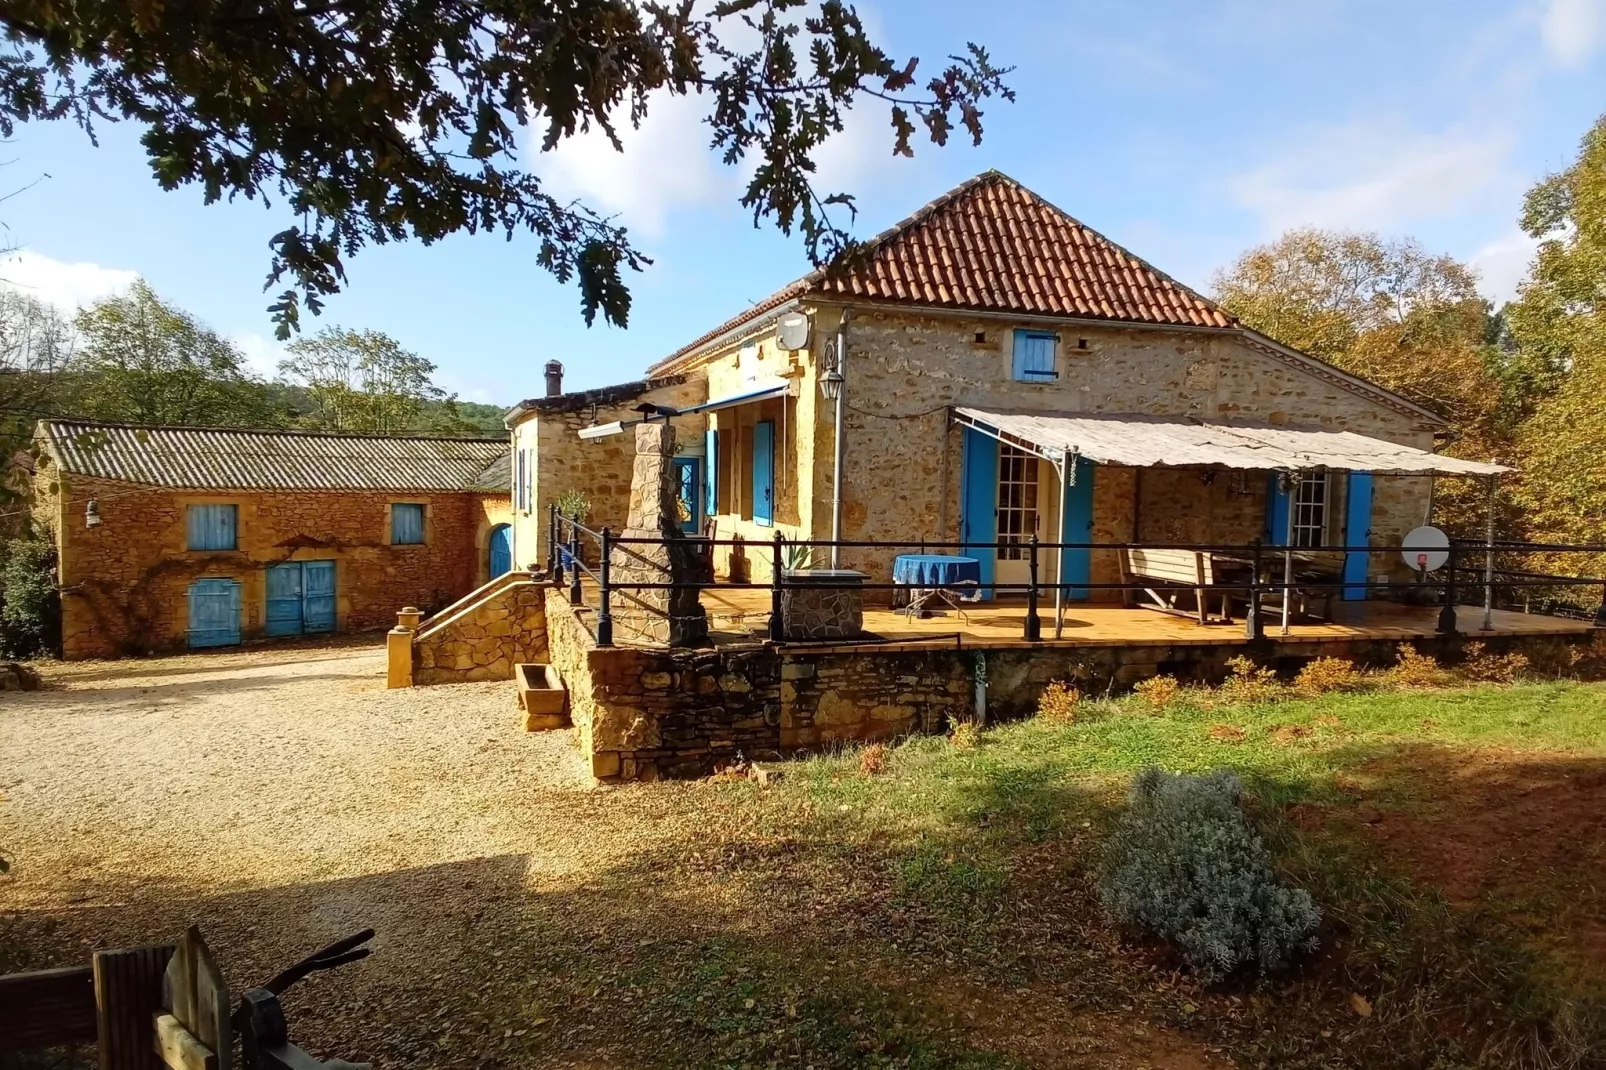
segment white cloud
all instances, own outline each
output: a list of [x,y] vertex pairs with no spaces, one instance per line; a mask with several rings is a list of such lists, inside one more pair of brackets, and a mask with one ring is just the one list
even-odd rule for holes
[[140,277],[137,271],[109,268],[90,262],[67,263],[27,250],[19,250],[0,260],[0,283],[33,296],[70,314],[79,308],[111,294],[127,289]]
[[1577,67],[1589,59],[1606,40],[1606,0],[1549,0],[1540,21],[1540,36],[1546,51],[1556,62],[1567,67]]
[[1505,170],[1512,143],[1505,133],[1454,129],[1424,135],[1390,121],[1358,121],[1309,131],[1295,138],[1274,158],[1229,180],[1229,191],[1240,205],[1258,215],[1267,234],[1306,225],[1347,229],[1390,230],[1405,223],[1500,204],[1521,187],[1521,180]]
[[272,379],[277,377],[279,361],[285,357],[285,345],[275,339],[253,332],[232,334],[228,340],[241,351],[250,370],[263,378]]
[[675,96],[661,90],[650,97],[647,115],[639,128],[631,128],[626,114],[616,124],[623,151],[615,149],[604,132],[595,128],[566,140],[535,163],[554,196],[578,198],[602,212],[619,215],[626,225],[653,238],[662,234],[670,212],[735,194],[735,174],[724,170],[709,148],[710,129],[701,121],[707,100],[698,96]]
[[1527,276],[1536,254],[1538,241],[1519,229],[1514,229],[1505,235],[1487,244],[1471,257],[1470,263],[1479,273],[1479,291],[1498,306],[1515,297],[1518,286]]

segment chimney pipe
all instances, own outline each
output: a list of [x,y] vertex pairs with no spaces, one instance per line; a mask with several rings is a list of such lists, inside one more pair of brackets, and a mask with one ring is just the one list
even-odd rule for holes
[[562,387],[563,367],[562,363],[556,360],[546,362],[545,369],[546,397],[553,397],[562,394]]

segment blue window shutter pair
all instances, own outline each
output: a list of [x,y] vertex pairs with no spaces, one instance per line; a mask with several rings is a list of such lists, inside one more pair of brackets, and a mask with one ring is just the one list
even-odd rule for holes
[[1012,365],[1012,378],[1018,381],[1033,382],[1046,382],[1057,378],[1055,367],[1055,351],[1058,337],[1050,332],[1018,330],[1014,334]]
[[391,544],[398,545],[421,544],[425,541],[424,536],[424,508],[423,504],[403,503],[392,504]]
[[234,505],[193,505],[187,509],[187,545],[189,550],[237,550],[237,519],[238,507]]

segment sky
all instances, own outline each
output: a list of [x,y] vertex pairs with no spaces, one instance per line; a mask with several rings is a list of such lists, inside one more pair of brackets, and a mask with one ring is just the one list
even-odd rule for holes
[[[1525,273],[1534,247],[1516,225],[1525,189],[1574,160],[1581,136],[1606,108],[1606,0],[907,0],[859,4],[875,40],[896,57],[921,56],[924,73],[971,40],[988,47],[1019,99],[988,106],[982,146],[917,144],[914,159],[893,158],[887,111],[866,101],[821,153],[821,186],[857,195],[856,236],[870,237],[974,174],[995,167],[1180,280],[1207,292],[1212,274],[1249,247],[1303,224],[1411,237],[1475,265],[1486,297],[1507,300]],[[707,150],[706,98],[656,98],[642,128],[626,132],[623,154],[595,135],[580,137],[547,154],[528,146],[522,162],[557,192],[616,216],[654,263],[628,280],[635,301],[628,329],[583,324],[576,288],[558,283],[536,266],[536,240],[483,235],[369,248],[348,262],[348,285],[308,327],[332,324],[385,331],[438,366],[437,381],[466,400],[504,405],[541,393],[541,365],[561,359],[570,390],[635,379],[649,364],[809,270],[802,241],[754,223],[738,202],[744,177]],[[0,280],[69,309],[145,278],[158,292],[235,341],[260,373],[271,376],[279,355],[263,289],[270,236],[287,224],[281,211],[252,201],[205,206],[197,188],[164,192],[154,183],[133,127],[102,124],[97,148],[71,123],[24,125],[0,151],[0,217],[19,253],[0,265]]]

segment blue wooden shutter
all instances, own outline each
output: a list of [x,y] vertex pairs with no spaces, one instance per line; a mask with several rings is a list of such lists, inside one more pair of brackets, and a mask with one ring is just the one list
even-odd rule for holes
[[187,545],[190,550],[233,550],[237,548],[237,505],[195,505],[187,508]]
[[334,630],[336,614],[335,597],[335,562],[331,560],[320,560],[303,562],[303,628],[306,633],[330,632]]
[[706,471],[705,476],[706,496],[705,515],[715,517],[718,513],[718,431],[711,427],[706,432],[705,438],[706,446]]
[[[1373,499],[1373,475],[1369,472],[1352,472],[1348,476],[1346,502],[1345,545],[1355,547],[1369,545],[1370,529]],[[1360,586],[1345,586],[1343,593],[1343,600],[1364,600],[1369,594],[1364,584],[1367,578],[1370,554],[1358,551],[1346,553],[1343,575],[1345,583]]]
[[1014,335],[1012,362],[1012,375],[1016,381],[1047,381],[1055,378],[1055,350],[1057,338],[1053,333],[1017,330]]
[[775,476],[774,455],[774,421],[765,420],[757,423],[754,428],[753,469],[753,522],[762,526],[773,525]]
[[393,545],[420,544],[424,542],[424,508],[422,504],[404,503],[397,503],[392,505],[392,526],[391,541]]
[[[996,517],[998,482],[998,452],[996,440],[972,428],[965,428],[962,440],[961,473],[961,543],[988,543],[996,541]],[[995,577],[996,548],[975,546],[966,548],[967,555],[979,559],[983,597],[990,598]]]
[[[1065,543],[1092,542],[1095,464],[1079,456],[1075,460],[1075,482],[1064,490],[1060,542]],[[1091,583],[1091,549],[1062,550],[1060,583]],[[1090,589],[1078,587],[1067,591],[1068,598],[1082,600],[1089,598]]]
[[1268,545],[1281,546],[1286,544],[1289,534],[1290,506],[1290,493],[1282,488],[1279,472],[1273,471],[1268,473],[1267,492],[1266,522],[1262,541]]

